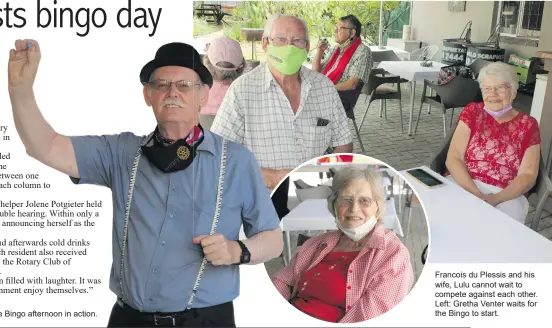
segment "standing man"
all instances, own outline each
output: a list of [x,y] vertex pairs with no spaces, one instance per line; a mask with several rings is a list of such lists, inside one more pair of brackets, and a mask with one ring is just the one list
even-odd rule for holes
[[[296,17],[277,14],[268,18],[263,35],[262,44],[267,56],[267,61],[236,80],[229,88],[211,128],[213,132],[244,145],[253,152],[260,165],[266,186],[272,190],[294,168],[315,157],[322,156],[328,148],[335,148],[335,152],[348,153],[353,151],[352,139],[345,113],[339,97],[331,81],[321,74],[302,67],[310,46],[307,27],[304,21]],[[290,180],[286,179],[272,198],[281,219],[287,213],[287,186]]]
[[[207,103],[212,77],[202,64],[197,51],[187,44],[173,43],[162,46],[157,52],[155,58],[144,66],[140,74],[145,102],[152,108],[158,125],[150,135],[143,137],[128,133],[114,135],[69,137],[56,133],[44,119],[34,98],[33,85],[41,56],[38,42],[31,40],[17,40],[10,54],[8,69],[8,85],[16,128],[28,154],[48,166],[69,175],[75,183],[101,185],[111,188],[113,197],[113,262],[109,286],[117,296],[108,325],[114,327],[189,326],[235,326],[232,301],[239,295],[239,271],[237,264],[266,262],[282,252],[282,237],[277,216],[271,203],[254,156],[244,147],[203,130],[198,123],[200,107]],[[238,237],[242,223],[248,239],[239,242]]]

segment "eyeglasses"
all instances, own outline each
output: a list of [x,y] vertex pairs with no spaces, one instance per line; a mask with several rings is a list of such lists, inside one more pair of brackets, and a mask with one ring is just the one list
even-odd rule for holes
[[339,30],[350,30],[354,28],[350,28],[341,26],[335,26],[334,30],[335,32]]
[[504,85],[497,85],[499,86],[492,87],[488,86],[484,87],[481,88],[482,93],[486,94],[490,93],[494,91],[499,94],[502,94],[506,92],[506,90],[510,88],[510,86]]
[[194,87],[201,86],[201,83],[196,83],[188,81],[182,80],[176,81],[174,82],[166,80],[156,80],[154,81],[147,82],[144,84],[154,89],[160,91],[166,91],[170,89],[173,83],[176,87],[180,92],[186,92],[192,90]]
[[[352,207],[354,203],[355,200],[353,198],[345,197],[338,197],[337,199],[337,203],[339,206],[346,207]],[[358,205],[362,208],[367,208],[371,206],[374,202],[375,201],[371,199],[366,197],[362,197],[357,199],[357,201]]]
[[[288,39],[284,37],[276,37],[272,38],[269,38],[275,47],[277,47],[284,46],[288,44]],[[307,41],[302,39],[293,39],[290,44],[299,48],[304,49],[307,45]]]

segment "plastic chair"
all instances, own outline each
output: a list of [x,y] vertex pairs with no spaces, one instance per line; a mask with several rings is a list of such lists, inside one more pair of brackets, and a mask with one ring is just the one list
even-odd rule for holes
[[[422,108],[424,103],[436,107],[441,108],[443,117],[443,126],[445,139],[447,135],[446,122],[446,109],[452,109],[450,128],[452,128],[455,108],[463,107],[472,102],[479,100],[481,91],[478,84],[475,80],[461,77],[455,77],[446,84],[439,85],[425,79],[419,111],[414,131],[414,135],[416,133],[421,114]],[[436,91],[437,95],[435,96],[429,96],[425,94],[428,87]]]
[[306,189],[313,188],[315,187],[308,184],[301,179],[299,179],[294,181],[294,186],[295,184],[296,189]]
[[415,61],[432,60],[439,50],[439,46],[435,45],[430,45],[415,50],[410,53],[408,57],[409,62],[410,61]]
[[[404,81],[398,76],[392,76],[384,77],[385,70],[381,69],[373,69],[370,74],[368,83],[363,86],[362,93],[370,97],[368,105],[360,124],[360,128],[362,127],[368,112],[370,105],[373,101],[378,99],[383,101],[383,110],[385,114],[385,118],[387,119],[386,100],[391,99],[395,99],[399,101],[399,109],[401,124],[401,132],[404,131],[403,125],[402,108],[402,103],[400,83]],[[386,87],[380,87],[384,84],[396,84],[396,90]],[[381,118],[381,111],[380,116]]]
[[[535,213],[531,221],[531,229],[537,231],[542,212],[547,200],[552,194],[552,183],[548,175],[541,155],[539,162],[539,170],[535,185],[531,189],[529,192],[529,196],[536,194],[536,206]],[[436,172],[442,175],[446,172],[446,159],[453,135],[456,128],[455,126],[450,132],[448,136],[441,144],[439,148],[430,159],[426,165]]]
[[296,194],[299,201],[302,202],[308,199],[326,199],[331,193],[332,192],[330,187],[326,186],[320,186],[316,187],[303,189],[296,189]]
[[421,257],[422,266],[423,264],[424,266],[427,260],[427,256],[428,246],[427,244],[423,250]]
[[364,84],[360,82],[355,90],[338,91],[339,95],[347,117],[352,120],[354,127],[361,149],[362,153],[365,153],[365,149],[363,145],[359,131],[360,130],[356,123],[354,111],[357,101],[361,93]]
[[469,65],[469,66],[471,69],[474,76],[474,79],[477,79],[480,71],[482,70],[482,68],[486,66],[492,62],[485,60],[479,58]]

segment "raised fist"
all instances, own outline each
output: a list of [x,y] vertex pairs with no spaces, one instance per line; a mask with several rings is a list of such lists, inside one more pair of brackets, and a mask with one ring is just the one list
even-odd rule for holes
[[40,49],[38,43],[34,40],[27,39],[23,40],[19,40],[15,41],[15,49],[11,49],[10,52],[8,67],[8,85],[10,89],[25,88],[32,88],[37,72],[40,60]]

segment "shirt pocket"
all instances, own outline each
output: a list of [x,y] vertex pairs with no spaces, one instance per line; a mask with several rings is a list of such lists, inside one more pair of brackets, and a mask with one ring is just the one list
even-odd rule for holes
[[307,130],[308,134],[306,138],[309,144],[309,148],[313,153],[313,157],[322,156],[330,145],[331,137],[330,123],[325,126],[310,126]]

